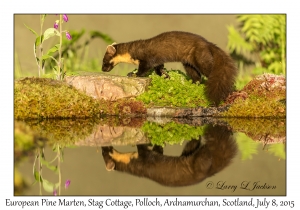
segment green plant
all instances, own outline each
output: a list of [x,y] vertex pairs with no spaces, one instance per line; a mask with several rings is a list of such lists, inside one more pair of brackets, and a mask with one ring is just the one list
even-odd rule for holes
[[243,160],[252,159],[254,155],[258,153],[257,149],[260,143],[258,142],[253,141],[253,140],[243,133],[238,132],[238,133],[234,134],[236,135],[236,140],[239,150],[241,154],[241,159]]
[[[244,66],[255,63],[255,67],[251,73],[255,75],[264,73],[285,74],[286,72],[286,15],[240,15],[236,17],[240,25],[238,29],[231,25],[227,27],[229,32],[227,48],[228,48],[231,54],[238,62],[240,72],[243,76],[247,75],[244,71]],[[254,62],[253,57],[258,55],[258,62]],[[248,57],[252,57],[252,60]]]
[[201,136],[204,134],[206,126],[192,126],[185,124],[181,124],[173,122],[170,122],[163,125],[158,123],[150,122],[146,121],[143,125],[141,129],[146,135],[150,140],[152,144],[163,146],[166,143],[173,145],[174,144],[181,144],[186,140],[199,139],[199,136]]
[[[67,22],[69,17],[65,14],[63,15],[59,15],[59,20],[56,20],[53,28],[47,28],[43,34],[43,26],[46,16],[46,14],[42,14],[44,15],[40,15],[40,35],[37,34],[33,29],[28,26],[24,24],[31,32],[35,34],[36,38],[34,45],[34,55],[36,59],[36,62],[38,67],[39,77],[41,77],[41,75],[45,74],[45,61],[50,58],[54,60],[56,64],[56,65],[53,69],[56,76],[56,79],[62,80],[64,78],[65,74],[63,70],[63,59],[61,55],[62,47],[62,34],[65,33],[67,39],[71,40],[72,38],[69,32],[65,30],[65,31],[62,30],[62,26],[63,22]],[[48,50],[46,54],[43,54],[43,45],[44,41],[54,36],[58,36],[59,38],[59,44],[53,45],[55,46]],[[57,51],[58,51],[59,54],[58,59],[54,58],[52,54]],[[37,48],[38,50],[38,55],[37,52]]]
[[[38,182],[39,184],[39,190],[40,190],[39,194],[42,195],[42,187],[46,192],[51,193],[56,196],[57,194],[61,196],[61,186],[62,182],[61,177],[61,164],[63,161],[63,150],[64,148],[56,144],[53,148],[53,152],[57,153],[53,160],[49,161],[46,160],[45,155],[44,148],[40,148],[36,150],[35,160],[33,164],[33,175],[35,180],[33,184],[34,184]],[[57,183],[53,183],[44,178],[42,172],[43,166],[44,166],[55,173],[58,174],[58,181]],[[71,183],[70,180],[66,180],[65,185],[65,189],[67,189]],[[53,165],[53,164],[57,159],[57,165]]]
[[193,84],[191,80],[190,80],[180,71],[171,70],[173,71],[166,71],[170,78],[168,80],[164,77],[159,76],[154,73],[149,76],[152,80],[148,90],[142,94],[137,97],[137,100],[143,101],[146,105],[151,106],[168,106],[183,107],[187,107],[208,106],[209,102],[205,95],[205,85],[197,83]]
[[[79,31],[71,30],[69,32],[73,39],[69,41],[67,40],[63,40],[62,45],[62,51],[61,55],[65,61],[64,64],[64,70],[67,75],[73,75],[82,74],[82,72],[100,72],[101,68],[101,65],[99,61],[99,57],[103,57],[100,54],[97,58],[91,59],[89,57],[89,47],[91,43],[94,39],[99,38],[105,42],[109,44],[113,43],[115,41],[111,37],[101,32],[97,31],[90,31],[88,34],[83,28]],[[48,60],[46,61],[48,68],[46,71],[46,77],[53,77],[51,69],[56,63],[52,60]],[[57,59],[59,55],[56,51],[52,56]],[[85,40],[82,39],[86,36]]]

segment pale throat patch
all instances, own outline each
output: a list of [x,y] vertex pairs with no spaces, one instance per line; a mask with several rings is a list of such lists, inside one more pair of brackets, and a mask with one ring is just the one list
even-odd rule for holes
[[121,153],[114,149],[113,148],[113,152],[108,154],[112,157],[112,159],[118,162],[121,162],[127,164],[129,163],[131,159],[137,159],[138,157],[138,153],[136,152]]
[[131,57],[129,53],[125,53],[125,54],[115,56],[110,62],[111,64],[113,61],[114,65],[117,65],[119,63],[128,63],[136,65],[139,65],[139,60],[135,60]]

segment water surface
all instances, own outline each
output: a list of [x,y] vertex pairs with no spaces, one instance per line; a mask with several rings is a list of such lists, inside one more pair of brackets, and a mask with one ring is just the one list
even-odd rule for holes
[[[260,120],[232,119],[227,120],[203,118],[183,119],[155,119],[129,118],[125,119],[111,118],[109,119],[87,120],[72,120],[35,122],[31,121],[24,123],[34,132],[36,144],[33,150],[26,152],[19,152],[15,149],[15,171],[28,186],[20,188],[15,188],[15,194],[22,195],[53,195],[53,191],[58,195],[203,195],[286,195],[286,186],[285,119]],[[65,188],[66,180],[70,180],[70,185]],[[15,122],[16,130],[19,122]],[[38,167],[40,162],[42,169]],[[40,180],[37,175],[41,175]]]

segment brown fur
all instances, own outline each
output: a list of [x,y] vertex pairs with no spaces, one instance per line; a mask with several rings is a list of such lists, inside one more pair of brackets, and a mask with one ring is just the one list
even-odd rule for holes
[[106,53],[103,59],[102,71],[110,71],[116,65],[121,62],[132,63],[139,65],[138,69],[137,76],[145,76],[150,69],[154,68],[157,74],[161,75],[165,62],[182,62],[187,74],[192,78],[193,82],[197,81],[201,82],[201,75],[207,76],[208,80],[206,84],[207,88],[207,95],[211,101],[218,105],[220,101],[225,99],[233,89],[234,84],[237,73],[236,67],[231,57],[214,44],[209,42],[202,37],[198,35],[186,32],[174,31],[170,32],[166,32],[149,39],[143,40],[139,40],[126,43],[114,44],[107,47]]
[[236,153],[236,145],[231,132],[226,127],[220,126],[209,126],[205,135],[196,139],[189,141],[183,149],[181,156],[177,157],[163,155],[163,148],[159,146],[155,146],[150,150],[148,145],[137,145],[138,153],[120,153],[111,147],[102,147],[102,154],[108,171],[114,170],[126,172],[136,176],[145,177],[155,181],[163,185],[172,186],[183,186],[195,184],[202,181],[206,178],[211,176],[225,168],[229,164]]

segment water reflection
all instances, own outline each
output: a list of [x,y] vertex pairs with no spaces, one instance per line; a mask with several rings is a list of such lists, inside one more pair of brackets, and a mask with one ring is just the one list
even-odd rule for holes
[[119,152],[111,146],[106,147],[102,147],[102,154],[107,170],[115,170],[129,173],[136,176],[148,178],[163,185],[170,186],[183,186],[192,185],[198,183],[222,170],[229,165],[232,159],[236,154],[236,143],[232,133],[226,126],[212,125],[208,125],[204,135],[190,141],[185,146],[181,155],[177,157],[169,156],[163,154],[163,147],[161,146],[147,144],[137,145],[137,152],[131,152],[123,153]]
[[[227,183],[238,180],[237,186],[244,181],[267,183],[277,187],[274,191],[255,192],[261,195],[284,195],[286,187],[285,182],[285,161],[286,155],[285,148],[286,136],[285,119],[225,119],[203,118],[178,118],[174,119],[166,118],[124,118],[113,117],[101,119],[55,120],[15,122],[15,146],[14,150],[15,166],[15,195],[27,194],[34,195],[42,194],[59,195],[70,193],[76,195],[130,195],[171,194],[220,195],[233,195],[224,191],[210,190],[205,188],[205,182]],[[129,184],[135,182],[149,187],[137,188],[130,188]],[[89,183],[83,180],[93,180],[98,183],[86,188]],[[116,189],[108,187],[116,182],[122,187]],[[246,193],[237,189],[238,195],[250,195],[254,192]],[[64,186],[68,179],[72,183],[67,191]],[[89,163],[91,167],[85,168]],[[131,191],[125,190],[129,187]],[[225,181],[223,177],[228,177]]]

